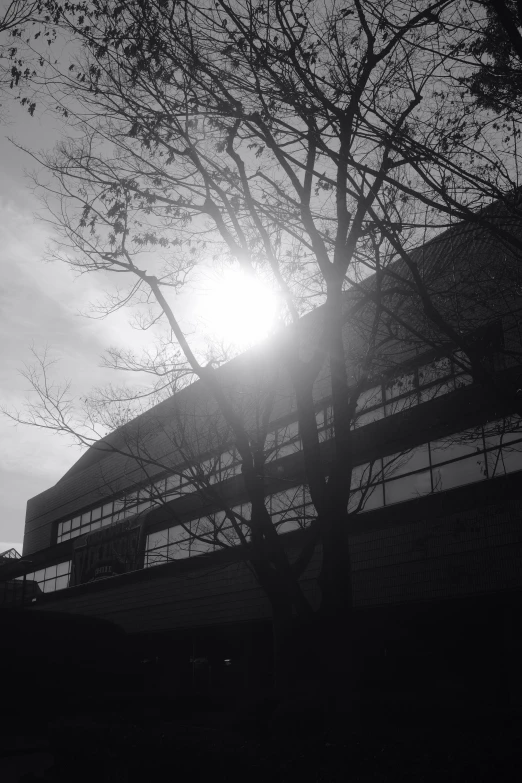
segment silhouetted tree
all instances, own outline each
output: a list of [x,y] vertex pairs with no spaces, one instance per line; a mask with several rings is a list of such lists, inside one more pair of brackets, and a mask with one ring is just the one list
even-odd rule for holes
[[[293,614],[312,615],[298,582],[317,546],[321,545],[321,613],[335,630],[349,620],[352,607],[350,558],[348,546],[354,430],[361,395],[378,375],[394,376],[401,361],[419,348],[459,353],[461,365],[486,386],[494,384],[488,356],[456,319],[465,280],[448,288],[448,269],[431,272],[413,248],[460,220],[464,231],[474,226],[507,243],[512,261],[502,274],[513,275],[519,252],[518,234],[491,217],[484,205],[513,190],[514,180],[506,161],[518,158],[517,149],[493,147],[489,126],[461,95],[459,78],[447,79],[445,68],[461,42],[462,4],[439,1],[419,9],[415,3],[311,3],[303,1],[184,3],[153,2],[44,4],[54,27],[77,43],[77,58],[69,63],[44,62],[41,78],[71,131],[71,138],[49,156],[36,156],[46,169],[41,182],[59,238],[54,255],[82,271],[112,272],[131,278],[129,288],[107,300],[106,315],[127,304],[151,307],[150,323],[165,322],[187,365],[215,401],[240,457],[245,488],[251,507],[252,564],[271,602],[283,682],[291,671],[288,640]],[[291,564],[266,508],[264,443],[274,419],[267,407],[263,438],[252,433],[234,394],[211,364],[204,364],[180,323],[171,293],[181,286],[190,270],[208,254],[239,265],[252,278],[269,281],[285,301],[278,353],[295,398],[306,480],[315,514],[299,557]],[[317,418],[318,400],[330,397],[332,447],[324,450]],[[113,357],[117,365],[165,372],[165,362]],[[492,321],[497,306],[481,310],[481,322]],[[299,317],[321,304],[308,320]]]

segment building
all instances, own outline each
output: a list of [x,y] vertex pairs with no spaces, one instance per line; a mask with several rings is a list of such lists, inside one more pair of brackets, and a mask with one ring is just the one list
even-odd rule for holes
[[[384,691],[393,684],[408,690],[414,678],[434,698],[477,691],[477,699],[520,699],[520,678],[516,661],[521,649],[522,532],[519,493],[522,465],[522,436],[515,397],[492,399],[463,369],[462,357],[448,342],[401,341],[396,333],[379,372],[361,395],[354,424],[353,512],[348,534],[352,559],[354,604],[360,619],[360,646],[367,692]],[[31,611],[62,611],[111,620],[133,637],[143,659],[153,663],[150,680],[163,692],[177,694],[187,675],[195,688],[223,690],[248,681],[263,689],[270,680],[270,605],[240,556],[235,535],[215,501],[215,490],[248,518],[239,461],[229,434],[202,383],[197,381],[90,448],[54,487],[28,501],[22,563],[9,566],[9,579],[23,583],[16,597]],[[520,373],[520,292],[517,254],[508,254],[502,244],[476,229],[456,227],[416,251],[424,275],[454,323],[484,346],[497,380],[507,388],[516,387]],[[241,400],[244,415],[254,418],[267,377],[278,379],[267,447],[266,490],[268,508],[289,552],[298,550],[303,530],[314,514],[303,478],[303,462],[291,389],[285,379],[276,340],[237,358],[219,370],[221,383]],[[325,465],[332,436],[326,373],[316,383],[316,415]],[[312,605],[318,602],[319,549],[302,578],[303,588]],[[303,319],[303,330],[312,335],[319,310]]]

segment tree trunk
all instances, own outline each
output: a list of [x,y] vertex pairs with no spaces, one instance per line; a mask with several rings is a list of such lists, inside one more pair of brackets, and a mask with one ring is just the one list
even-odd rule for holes
[[323,535],[323,559],[319,582],[322,594],[320,611],[321,665],[324,692],[329,720],[335,722],[341,714],[349,717],[353,716],[355,707],[354,701],[357,684],[357,674],[354,657],[356,642],[353,631],[353,601],[351,576],[352,572],[348,540],[348,513],[337,505],[332,503]]
[[280,601],[277,606],[272,604],[273,649],[274,663],[274,686],[277,699],[280,703],[284,703],[291,699],[296,687],[294,646],[293,639],[293,618],[291,610],[286,601]]

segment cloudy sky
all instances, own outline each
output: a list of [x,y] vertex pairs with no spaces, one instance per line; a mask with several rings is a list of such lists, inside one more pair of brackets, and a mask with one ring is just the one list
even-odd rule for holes
[[[18,374],[24,364],[31,361],[31,345],[38,351],[46,346],[60,362],[56,374],[73,379],[77,390],[83,385],[102,380],[103,372],[97,367],[103,347],[113,339],[114,325],[80,317],[78,312],[96,292],[94,279],[76,278],[64,265],[43,263],[42,257],[50,238],[50,229],[34,215],[39,205],[23,172],[33,167],[31,160],[9,142],[8,137],[15,137],[19,143],[35,148],[52,145],[58,135],[49,118],[31,118],[13,106],[0,126],[0,263],[2,271],[0,293],[0,383],[2,403],[12,408],[22,406],[28,391],[28,382]],[[81,453],[65,441],[49,432],[15,425],[0,417],[0,431],[3,447],[0,453],[0,486],[2,514],[0,525],[0,551],[12,544],[19,545],[22,540],[27,499],[53,485]]]
[[[53,377],[56,381],[71,380],[73,395],[84,394],[95,386],[111,382],[122,383],[122,378],[99,365],[102,352],[110,346],[144,348],[150,343],[152,335],[131,328],[127,321],[128,315],[123,310],[106,320],[95,320],[82,316],[92,302],[101,299],[108,281],[92,275],[78,276],[64,264],[43,262],[43,257],[52,240],[52,229],[44,222],[42,208],[33,192],[27,172],[35,170],[36,162],[10,142],[10,138],[27,148],[35,150],[50,148],[60,139],[63,130],[51,116],[32,117],[15,105],[0,117],[0,264],[2,272],[0,291],[0,401],[3,407],[20,409],[29,395],[29,384],[19,373],[32,360],[31,349],[41,352],[45,348],[58,360]],[[193,347],[201,349],[211,336],[239,350],[263,338],[272,327],[267,321],[275,317],[275,306],[271,292],[262,290],[257,283],[255,292],[246,289],[237,272],[230,270],[224,273],[204,269],[174,304],[182,323],[192,335]],[[16,425],[0,414],[0,435],[3,447],[0,453],[0,499],[3,512],[0,523],[0,552],[11,546],[21,547],[27,500],[53,485],[80,455],[81,451],[64,438],[49,431]],[[242,328],[238,339],[238,319]]]
[[[25,363],[31,363],[31,347],[40,352],[45,348],[59,361],[55,368],[55,380],[72,380],[72,392],[78,396],[97,385],[116,380],[111,372],[100,367],[100,356],[109,345],[144,346],[150,337],[130,328],[123,312],[103,321],[86,318],[79,313],[103,295],[103,281],[92,276],[77,277],[66,265],[41,260],[52,238],[52,230],[39,215],[43,212],[25,173],[35,168],[34,161],[11,144],[9,136],[28,148],[39,149],[53,146],[62,132],[50,117],[30,117],[14,105],[0,122],[0,266],[2,271],[0,291],[0,399],[4,407],[20,409],[28,397],[29,383],[19,374]],[[80,455],[81,451],[65,439],[48,431],[14,424],[0,415],[0,435],[3,447],[0,453],[0,499],[2,510],[0,525],[0,552],[12,545],[20,547],[23,536],[26,503],[29,498],[52,486]]]

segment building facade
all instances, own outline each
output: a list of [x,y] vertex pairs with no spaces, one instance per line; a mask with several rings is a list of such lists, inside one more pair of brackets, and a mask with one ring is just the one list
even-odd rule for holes
[[[359,617],[366,681],[376,683],[384,670],[405,673],[415,653],[418,667],[433,682],[463,680],[492,660],[499,675],[491,680],[491,690],[513,700],[521,693],[515,661],[522,648],[520,617],[522,532],[521,527],[522,429],[515,402],[490,396],[466,371],[466,360],[455,346],[432,341],[419,346],[408,342],[361,393],[353,425],[354,468],[347,535],[351,554],[353,601]],[[270,604],[241,556],[237,535],[216,498],[220,497],[246,521],[250,517],[238,453],[201,382],[196,382],[89,449],[56,485],[28,502],[22,562],[9,564],[8,581],[23,584],[9,594],[31,611],[61,611],[111,620],[157,653],[168,648],[163,668],[179,654],[197,682],[196,662],[214,658],[214,678],[223,683],[254,668],[270,679],[270,667],[260,665],[260,649],[269,657]],[[304,478],[303,458],[293,397],[274,341],[237,358],[218,371],[223,385],[240,395],[245,415],[254,417],[260,389],[266,376],[277,377],[277,392],[266,445],[265,483],[267,508],[291,558],[315,513]],[[496,241],[448,232],[429,247],[420,249],[427,277],[435,269],[447,295],[448,270],[439,267],[451,265],[459,316],[487,347],[497,383],[516,388],[520,374],[520,297],[511,273],[519,260],[513,256],[505,283],[497,275],[494,293],[482,284],[496,256],[506,256]],[[316,418],[325,466],[333,437],[327,370],[316,385]],[[300,582],[312,606],[318,606],[319,546]],[[304,319],[312,333],[317,311]]]

